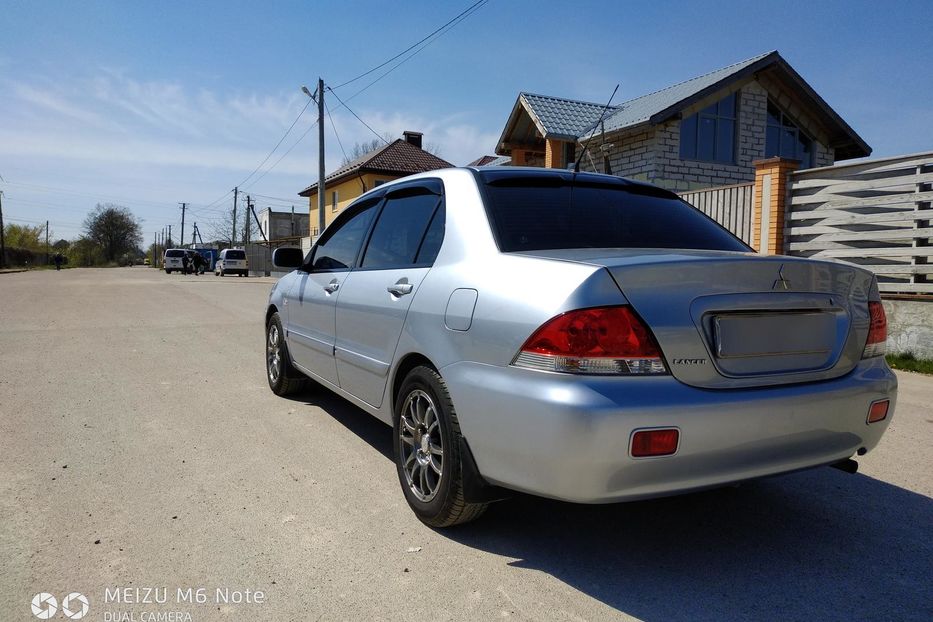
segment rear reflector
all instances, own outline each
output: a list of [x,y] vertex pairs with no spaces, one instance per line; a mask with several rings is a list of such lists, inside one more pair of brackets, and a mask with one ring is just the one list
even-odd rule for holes
[[679,439],[679,431],[676,429],[655,429],[651,430],[643,430],[635,432],[632,437],[631,450],[632,457],[639,457],[662,456],[674,454],[677,450]]
[[867,420],[868,424],[884,420],[887,415],[889,407],[889,400],[883,399],[872,403],[869,409]]
[[869,301],[870,328],[865,347],[863,351],[862,358],[867,358],[884,355],[886,351],[887,327],[885,312],[881,301]]
[[554,317],[540,327],[525,343],[513,361],[515,366],[546,371],[583,374],[628,375],[663,374],[668,372],[662,360],[657,342],[647,327],[628,305],[573,310]]

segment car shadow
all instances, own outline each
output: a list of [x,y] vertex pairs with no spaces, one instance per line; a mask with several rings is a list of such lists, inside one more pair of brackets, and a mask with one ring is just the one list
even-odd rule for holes
[[[492,505],[485,516],[474,523],[438,532],[443,536],[470,547],[514,559],[508,565],[543,572],[623,613],[648,621],[691,620],[933,620],[933,499],[861,474],[851,475],[826,467],[706,492],[647,501],[595,506],[569,504],[519,494],[510,500]],[[295,397],[320,408],[390,461],[393,452],[390,428],[329,392]]]

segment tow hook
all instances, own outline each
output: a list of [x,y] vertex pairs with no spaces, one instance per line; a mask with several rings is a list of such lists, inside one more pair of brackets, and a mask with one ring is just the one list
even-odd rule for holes
[[854,459],[848,458],[841,461],[831,464],[830,466],[850,474],[855,474],[858,470],[858,464]]

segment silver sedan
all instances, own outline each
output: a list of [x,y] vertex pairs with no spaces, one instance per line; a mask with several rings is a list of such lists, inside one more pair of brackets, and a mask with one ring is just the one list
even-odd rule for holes
[[852,265],[779,256],[759,256],[727,231],[670,192],[645,184],[608,176],[516,167],[433,171],[376,187],[340,213],[305,257],[297,248],[276,250],[274,264],[291,271],[273,286],[265,319],[267,375],[271,389],[280,396],[313,386],[330,389],[393,427],[396,465],[403,493],[415,514],[430,526],[447,526],[472,520],[512,490],[574,502],[603,503],[670,495],[822,465],[854,466],[851,457],[873,449],[893,416],[897,380],[884,361],[886,322],[873,274]]

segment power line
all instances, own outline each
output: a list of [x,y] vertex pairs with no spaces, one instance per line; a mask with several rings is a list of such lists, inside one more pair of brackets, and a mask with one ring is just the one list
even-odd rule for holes
[[[359,121],[368,129],[381,140],[387,144],[390,144],[383,136],[379,134],[370,126],[364,121],[351,109],[347,105],[344,101],[339,98],[339,96],[330,89],[331,93],[337,98],[341,105],[355,117]],[[346,159],[346,155],[344,152],[344,156]],[[339,143],[339,137],[338,140]]]
[[[336,87],[327,89],[336,97],[335,89],[344,86],[381,68],[411,51],[411,53],[354,94],[344,100],[337,99],[342,104],[333,110],[335,111],[342,107],[349,109],[346,103],[364,92],[380,81],[423,50],[440,37],[484,6],[490,0],[479,0],[421,40],[401,53],[372,69]],[[314,125],[310,126],[275,163],[254,180],[244,187],[245,190],[251,188],[257,183],[270,171],[274,169],[310,132],[318,122],[316,120]],[[362,123],[381,139],[386,140],[379,135],[351,110],[350,112]]]
[[261,175],[244,187],[244,190],[252,188],[257,183],[269,172],[275,168],[285,157],[289,155],[294,148],[317,126],[319,120],[315,120],[313,124],[309,127],[273,165],[264,171]]
[[428,40],[419,48],[414,51],[385,72],[352,95],[346,98],[346,101],[350,101],[364,92],[380,81],[416,55],[422,51],[448,31],[457,25],[485,4],[488,0],[484,2],[480,3],[468,10],[467,14],[462,17],[458,20],[453,21],[443,29],[444,30]]
[[413,44],[398,54],[380,64],[333,88],[339,89],[368,75],[387,65],[426,41],[453,23],[487,2],[489,0],[479,0],[450,20],[417,42]]
[[340,149],[343,155],[345,162],[348,158],[339,136],[336,126],[330,113],[329,107],[325,104],[325,108],[337,141]]
[[235,186],[242,186],[265,164],[286,138],[298,122],[311,103],[310,98],[281,138],[267,155],[251,173],[239,183]]

